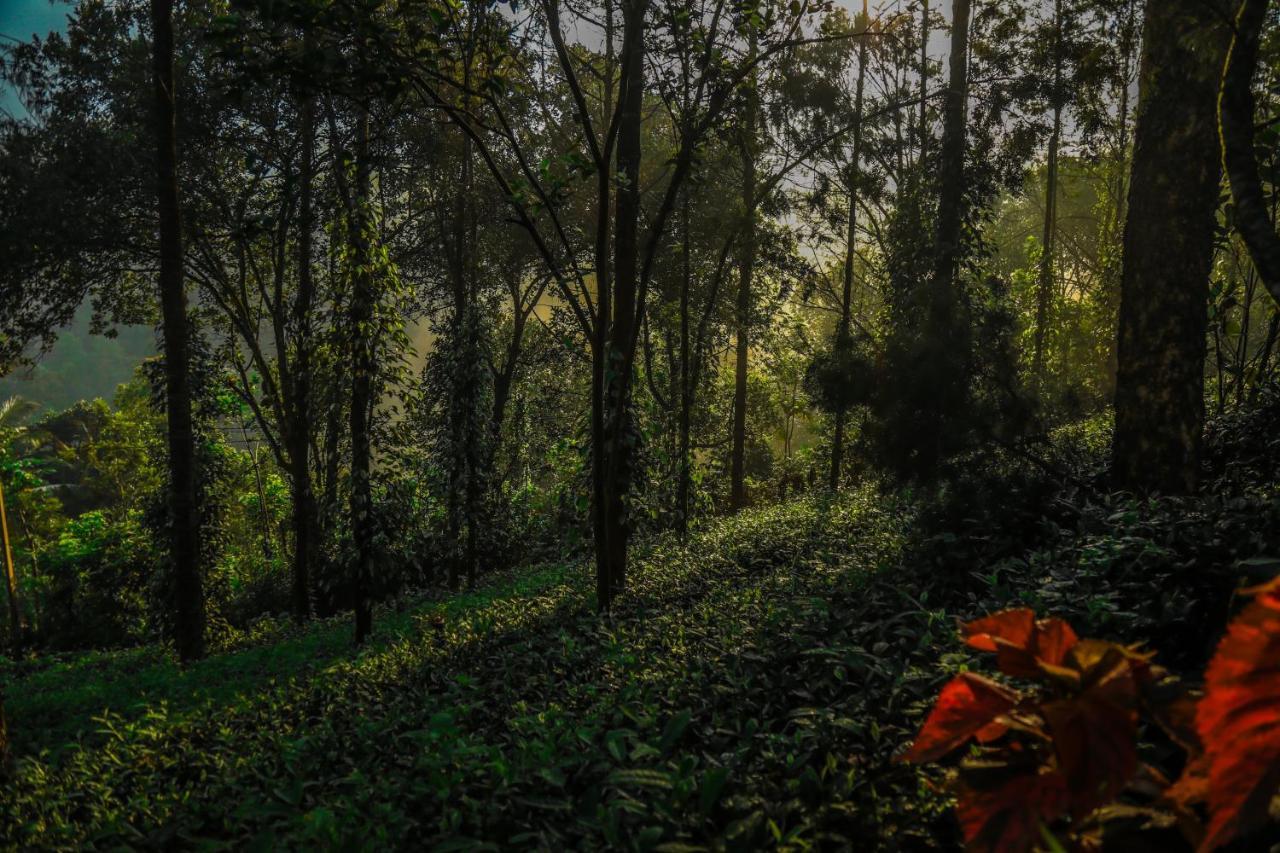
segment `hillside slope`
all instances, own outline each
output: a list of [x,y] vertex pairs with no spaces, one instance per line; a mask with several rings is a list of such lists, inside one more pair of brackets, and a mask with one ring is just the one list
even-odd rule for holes
[[[865,625],[842,618],[877,582],[876,571],[892,563],[903,540],[893,511],[866,493],[830,506],[806,502],[754,512],[704,528],[685,548],[661,541],[637,562],[633,588],[612,618],[593,615],[584,572],[550,572],[531,582],[408,614],[368,650],[352,657],[334,642],[346,626],[326,625],[279,653],[296,662],[299,642],[319,658],[294,678],[272,670],[270,648],[239,652],[249,663],[214,658],[177,677],[205,689],[204,700],[127,706],[108,715],[73,748],[22,760],[3,837],[8,846],[231,844],[476,849],[479,843],[547,848],[617,846],[650,849],[674,842],[750,846],[783,840],[877,838],[896,848],[923,828],[910,808],[849,809],[850,794],[888,772],[908,791],[915,789],[915,770],[891,768],[883,761],[909,733],[908,707],[924,700],[937,677],[912,673],[913,649],[930,658],[951,626],[938,615],[938,636],[895,630],[895,619]],[[20,682],[14,690],[14,727],[40,726],[42,703]],[[210,680],[240,677],[258,692],[219,692]],[[45,672],[25,686],[56,691],[57,678]],[[73,731],[84,719],[60,721],[60,731]],[[253,684],[254,660],[269,674]],[[166,681],[142,667],[141,682]]]

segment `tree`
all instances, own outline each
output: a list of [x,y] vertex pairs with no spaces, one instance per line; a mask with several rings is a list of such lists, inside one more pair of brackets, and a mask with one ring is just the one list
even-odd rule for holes
[[[856,259],[858,207],[864,125],[864,100],[867,68],[869,39],[864,37],[859,41],[853,113],[852,147],[846,173],[843,177],[848,198],[847,214],[848,218],[842,278],[840,313],[833,347],[838,351],[852,346],[852,327],[854,268]],[[839,406],[833,414],[834,420],[829,478],[829,487],[833,493],[840,489],[847,412],[845,406]],[[865,32],[871,23],[867,4],[864,0],[860,23]]]
[[[2,540],[4,567],[10,627],[10,639],[16,647],[21,644],[26,625],[20,602],[13,556],[8,513],[2,488],[0,488],[0,534]],[[15,397],[10,397],[0,404],[0,430],[11,430],[38,408],[28,401]]]
[[177,615],[175,639],[180,659],[188,662],[204,656],[204,605],[200,564],[200,534],[197,507],[196,453],[190,370],[190,332],[184,276],[177,156],[172,0],[151,0],[152,43],[160,249],[159,288],[163,322],[166,404],[168,428],[170,487],[171,560],[174,574]]
[[374,537],[372,485],[372,417],[377,401],[375,397],[375,302],[373,264],[374,227],[371,212],[371,169],[369,149],[369,105],[362,102],[357,108],[354,160],[355,168],[354,188],[349,195],[348,224],[351,253],[351,293],[348,308],[348,331],[352,350],[349,426],[351,445],[351,476],[350,509],[356,563],[352,570],[352,603],[355,620],[355,644],[362,645],[372,628],[371,595]]
[[[748,505],[745,482],[748,370],[753,281],[757,249],[757,183],[756,166],[758,154],[757,137],[758,110],[757,77],[753,74],[745,84],[742,101],[738,142],[741,158],[743,224],[738,246],[738,263],[739,279],[735,307],[735,374],[731,440],[730,491],[730,509],[736,511]],[[759,48],[754,33],[750,37],[749,60],[753,60]]]
[[1144,24],[1142,71],[1125,236],[1119,325],[1115,431],[1112,450],[1112,475],[1117,488],[1172,493],[1195,492],[1199,482],[1203,424],[1208,285],[1212,259],[1221,167],[1216,110],[1220,76],[1230,43],[1231,29],[1222,4],[1193,0],[1149,3]]
[[1235,224],[1248,249],[1256,270],[1274,300],[1280,305],[1280,243],[1264,191],[1255,154],[1255,119],[1256,105],[1253,89],[1254,76],[1257,70],[1262,34],[1270,4],[1269,0],[1241,0],[1235,20],[1234,34],[1223,76],[1219,107],[1223,158],[1235,206]]

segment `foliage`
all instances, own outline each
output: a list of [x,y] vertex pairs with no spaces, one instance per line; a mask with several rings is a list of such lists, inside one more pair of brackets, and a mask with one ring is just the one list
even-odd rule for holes
[[[961,762],[952,782],[958,798],[957,814],[971,850],[1024,851],[1041,845],[1114,846],[1143,828],[1158,833],[1176,828],[1190,844],[1208,852],[1267,823],[1269,801],[1280,789],[1280,716],[1276,702],[1275,652],[1280,636],[1280,583],[1280,579],[1254,591],[1254,600],[1230,626],[1207,670],[1204,696],[1198,699],[1137,648],[1080,637],[1061,618],[1037,619],[1030,609],[1005,610],[961,626],[968,646],[994,654],[1000,673],[1042,685],[1031,695],[969,672],[949,681],[903,761],[933,763],[973,741],[979,745]],[[1140,716],[1189,753],[1182,779],[1172,785],[1158,768],[1139,760]],[[1207,801],[1210,822],[1204,827],[1189,807]]]
[[[876,673],[892,686],[898,669],[872,652],[873,640],[843,614],[875,566],[893,555],[896,524],[864,494],[840,506],[800,503],[708,526],[686,547],[660,541],[644,559],[634,594],[609,622],[592,616],[581,573],[559,570],[490,592],[412,611],[367,652],[354,656],[333,641],[341,631],[332,623],[313,630],[332,655],[309,673],[254,686],[244,680],[228,691],[210,677],[236,657],[196,664],[188,678],[211,683],[214,705],[192,696],[176,706],[130,704],[126,718],[109,715],[76,748],[21,760],[12,801],[19,817],[5,843],[104,844],[160,840],[341,844],[371,838],[389,844],[617,845],[724,837],[749,845],[778,837],[853,837],[861,820],[891,822],[889,835],[918,833],[910,818],[890,807],[862,817],[840,809],[841,792],[867,785],[848,762],[854,743],[878,744],[887,755],[893,744],[852,705],[830,713],[838,698],[863,705],[850,672]],[[826,656],[810,654],[814,639],[848,632],[849,650]],[[30,696],[11,708],[19,732],[40,715]],[[151,695],[186,696],[185,688],[151,681]],[[245,651],[240,680],[268,657]],[[141,760],[151,769],[139,777],[116,774]],[[27,683],[69,684],[52,672]]]

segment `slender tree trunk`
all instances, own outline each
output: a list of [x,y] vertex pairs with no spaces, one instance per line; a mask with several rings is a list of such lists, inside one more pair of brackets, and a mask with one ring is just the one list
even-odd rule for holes
[[314,100],[307,95],[300,104],[301,166],[297,252],[298,274],[297,291],[293,307],[293,333],[295,342],[291,420],[287,435],[293,505],[292,520],[294,539],[292,599],[295,618],[304,621],[311,616],[310,578],[312,557],[316,534],[316,504],[309,461],[312,410],[311,399],[311,321],[315,292],[312,264],[314,219],[313,204],[315,129]]
[[[595,553],[597,608],[606,613],[612,605],[613,582],[611,574],[609,541],[610,527],[609,511],[610,493],[609,485],[607,405],[610,353],[610,330],[612,319],[613,268],[611,250],[614,169],[606,161],[598,170],[595,254],[595,276],[597,295],[597,315],[592,344],[591,433],[592,473],[592,522]],[[614,116],[614,0],[605,0],[605,75],[603,99],[603,124],[608,125]]]
[[1274,309],[1268,327],[1268,332],[1262,349],[1258,359],[1258,364],[1254,374],[1253,385],[1249,397],[1251,403],[1256,403],[1263,387],[1270,373],[1270,366],[1277,339],[1280,335],[1280,309]]
[[153,36],[153,76],[156,113],[157,176],[160,243],[159,287],[162,317],[170,478],[171,557],[174,571],[176,600],[175,642],[179,656],[184,662],[202,658],[205,652],[204,631],[205,616],[200,563],[200,533],[197,506],[196,442],[193,416],[190,371],[190,331],[184,282],[177,158],[172,0],[151,0]]
[[1124,250],[1119,331],[1115,429],[1112,458],[1114,486],[1139,492],[1187,493],[1196,491],[1199,481],[1203,424],[1208,285],[1221,171],[1216,107],[1220,77],[1232,32],[1223,8],[1202,0],[1168,0],[1147,5],[1139,103]]
[[453,290],[452,345],[454,352],[450,393],[451,469],[449,473],[448,503],[450,540],[460,551],[455,553],[448,566],[448,585],[451,590],[457,590],[462,572],[470,579],[474,575],[472,539],[474,520],[471,515],[473,432],[471,418],[475,404],[472,375],[478,354],[473,351],[473,334],[469,253],[471,236],[469,199],[472,192],[470,139],[464,135],[461,176],[457,184],[454,205],[454,230],[450,261]]
[[367,105],[361,105],[356,129],[355,186],[353,209],[349,224],[353,256],[352,286],[349,321],[352,352],[352,390],[349,428],[352,446],[350,507],[355,559],[352,594],[355,617],[355,641],[358,646],[365,641],[372,628],[371,602],[373,533],[371,473],[371,423],[374,403],[375,343],[372,262],[372,227],[370,211],[369,112]]
[[[1122,239],[1124,223],[1127,213],[1127,197],[1129,170],[1130,77],[1137,38],[1137,0],[1129,0],[1126,6],[1121,45],[1122,57],[1122,76],[1118,112],[1119,123],[1116,144],[1116,172],[1112,216],[1108,238],[1109,244]],[[1108,321],[1114,321],[1118,314],[1120,264],[1113,261],[1104,270],[1104,297]],[[1117,334],[1109,334],[1105,342],[1106,372],[1111,397],[1113,394],[1118,365],[1116,348]]]
[[272,526],[265,490],[265,486],[261,471],[261,465],[259,457],[259,447],[256,441],[250,444],[248,440],[248,428],[247,423],[241,426],[242,437],[248,445],[250,457],[255,479],[255,485],[259,501],[263,558],[268,564],[273,560],[275,552]]
[[948,89],[946,93],[943,137],[939,165],[940,178],[937,223],[934,309],[946,313],[954,303],[964,221],[964,197],[966,189],[965,163],[968,87],[968,58],[970,10],[970,0],[954,0]]
[[501,369],[494,371],[492,380],[493,396],[490,420],[490,445],[488,449],[489,459],[487,467],[492,471],[500,457],[504,426],[512,388],[521,355],[525,322],[520,313],[523,307],[515,302],[512,335],[507,347],[506,360]]
[[1271,0],[1243,0],[1236,16],[1236,30],[1223,76],[1219,106],[1223,158],[1229,179],[1235,208],[1235,226],[1247,247],[1259,276],[1275,301],[1280,305],[1280,237],[1269,213],[1255,154],[1254,130],[1256,106],[1253,91],[1253,78],[1256,71],[1261,40]]
[[1062,40],[1063,24],[1061,0],[1055,0],[1054,24],[1053,119],[1048,148],[1046,171],[1045,212],[1043,225],[1042,250],[1038,271],[1032,369],[1032,377],[1037,385],[1042,385],[1044,380],[1046,339],[1054,288],[1054,258],[1056,247],[1056,235],[1059,151],[1061,140],[1063,112],[1062,69]]
[[690,301],[692,284],[690,235],[691,215],[688,184],[682,190],[681,227],[681,252],[682,280],[679,310],[680,318],[679,339],[679,388],[678,443],[679,465],[677,492],[677,518],[678,532],[682,539],[688,534],[692,482],[691,461],[691,422],[693,394],[691,386]]
[[929,143],[931,136],[928,120],[928,87],[929,77],[928,44],[931,30],[930,13],[930,0],[922,0],[920,61],[918,71],[920,82],[919,127],[920,136],[919,143],[919,170],[923,173],[926,167]]
[[[854,272],[856,257],[857,212],[858,186],[860,178],[860,159],[862,143],[862,125],[868,36],[864,36],[860,41],[858,56],[859,68],[855,86],[855,107],[853,133],[853,144],[848,182],[848,218],[842,288],[841,315],[837,330],[835,343],[837,352],[852,345],[851,327]],[[834,413],[834,420],[829,487],[832,492],[839,492],[845,436],[846,411],[841,407]],[[868,4],[864,2],[863,19],[869,27]]]
[[0,535],[3,539],[3,553],[10,622],[10,636],[12,644],[16,648],[22,644],[25,627],[20,605],[8,521],[3,488],[0,486]]
[[[731,480],[730,509],[735,512],[746,507],[748,499],[745,483],[747,400],[753,276],[756,257],[756,153],[755,138],[757,121],[756,114],[756,78],[753,73],[747,85],[740,143],[742,178],[742,203],[745,220],[741,237],[739,261],[739,284],[735,308],[735,375],[731,447]],[[756,50],[756,35],[752,32],[749,56],[754,57]]]
[[638,285],[641,142],[641,131],[644,82],[644,34],[648,0],[623,0],[624,37],[617,146],[617,169],[620,185],[617,191],[614,251],[614,290],[612,327],[605,349],[609,373],[605,387],[605,450],[606,464],[604,513],[610,602],[626,587],[629,527],[624,500],[630,487],[633,443],[630,408],[631,382],[642,307]]

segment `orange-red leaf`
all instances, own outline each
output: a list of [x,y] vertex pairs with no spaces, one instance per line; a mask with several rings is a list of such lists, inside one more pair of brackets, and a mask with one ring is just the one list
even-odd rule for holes
[[1108,655],[1090,662],[1082,675],[1087,688],[1077,695],[1046,703],[1043,710],[1063,774],[1066,778],[1071,795],[1071,811],[1077,816],[1082,816],[1116,797],[1138,770],[1136,744],[1138,690],[1128,659],[1120,647],[1113,647]]
[[1061,619],[1053,618],[1036,621],[1033,610],[1022,608],[993,614],[962,626],[967,644],[980,650],[997,653],[997,665],[1005,674],[1030,678],[1042,677],[1042,666],[1059,666],[1079,639],[1068,624]]
[[1061,665],[1070,651],[1078,642],[1078,637],[1068,623],[1058,618],[1048,618],[1037,623],[1034,651],[1036,656],[1040,661],[1053,665]]
[[1020,773],[990,787],[977,788],[967,783],[960,787],[956,812],[969,850],[993,853],[1023,853],[1032,849],[1041,838],[1040,825],[1052,822],[1066,811],[1068,799],[1067,782],[1058,772],[1042,771],[1037,773]]
[[962,625],[968,645],[981,651],[994,652],[998,651],[997,639],[1017,648],[1028,649],[1035,631],[1035,614],[1031,609],[1021,608],[992,614],[981,619]]
[[998,717],[1013,708],[1019,698],[1017,694],[1002,685],[973,673],[962,673],[945,686],[911,748],[899,760],[920,763],[936,761],[965,743],[980,732],[987,738],[992,734],[992,725]]
[[1205,802],[1209,794],[1209,759],[1202,754],[1187,761],[1180,778],[1163,793],[1164,798],[1180,806],[1184,807]]
[[1280,579],[1256,591],[1255,599],[1230,626],[1207,670],[1205,696],[1197,708],[1196,725],[1208,761],[1210,825],[1201,850],[1211,850],[1266,822],[1269,802],[1280,786]]

